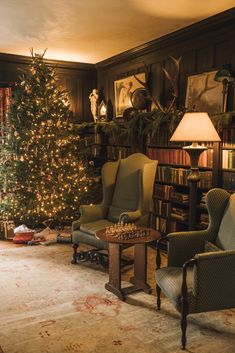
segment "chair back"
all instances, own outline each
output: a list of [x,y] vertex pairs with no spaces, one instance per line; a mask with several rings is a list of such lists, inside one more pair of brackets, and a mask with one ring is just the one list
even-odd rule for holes
[[128,211],[133,211],[140,209],[143,215],[149,212],[149,209],[152,197],[153,187],[157,165],[157,161],[152,160],[140,153],[135,153],[124,159],[120,160],[116,178],[116,181],[111,204],[109,208],[108,219],[113,222],[117,222],[121,213]]
[[230,197],[227,204],[220,226],[218,234],[215,241],[216,245],[222,249],[226,250],[230,250],[235,249],[235,193],[230,196]]

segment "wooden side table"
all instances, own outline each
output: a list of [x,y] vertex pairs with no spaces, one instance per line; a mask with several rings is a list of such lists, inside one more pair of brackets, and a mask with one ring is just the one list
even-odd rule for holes
[[[128,294],[141,290],[149,294],[153,291],[147,283],[147,244],[151,242],[160,238],[160,234],[157,230],[150,229],[150,234],[149,236],[126,240],[121,240],[113,236],[107,235],[105,229],[98,231],[96,235],[99,239],[109,242],[109,282],[105,284],[105,288],[113,293],[118,296],[119,299],[124,300]],[[134,245],[134,276],[129,280],[133,285],[126,288],[121,288],[121,257],[122,245]]]

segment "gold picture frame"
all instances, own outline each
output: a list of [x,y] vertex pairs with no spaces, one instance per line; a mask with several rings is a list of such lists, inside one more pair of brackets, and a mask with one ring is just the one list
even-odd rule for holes
[[119,117],[123,117],[123,112],[128,108],[132,107],[131,98],[131,94],[138,88],[143,88],[143,85],[140,84],[135,77],[135,76],[140,80],[145,83],[146,77],[145,78],[145,73],[137,73],[139,74],[129,76],[115,81],[114,82],[115,105],[115,116],[121,118]]
[[206,72],[189,76],[188,77],[187,83],[186,100],[185,105],[188,110],[204,111],[210,114],[222,112],[222,89],[223,91],[222,83],[214,80],[215,75],[217,70],[214,71]]

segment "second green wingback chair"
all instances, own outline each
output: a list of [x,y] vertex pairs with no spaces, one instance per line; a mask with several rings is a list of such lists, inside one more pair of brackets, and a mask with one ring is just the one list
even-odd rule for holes
[[172,233],[167,236],[168,242],[168,267],[160,268],[160,245],[161,239],[158,243],[157,266],[156,276],[157,286],[157,305],[159,310],[161,302],[160,297],[161,290],[181,314],[182,344],[182,348],[185,349],[186,341],[187,315],[190,314],[224,309],[235,308],[235,193],[232,195],[225,190],[216,188],[211,190],[207,193],[206,202],[210,219],[209,227],[206,230]]
[[96,232],[100,230],[120,221],[127,222],[135,222],[140,225],[147,226],[149,213],[152,201],[152,196],[155,177],[157,165],[157,161],[152,160],[140,153],[135,153],[126,158],[113,162],[106,162],[102,168],[103,201],[97,205],[84,205],[80,206],[80,218],[72,223],[72,239],[74,251],[72,263],[77,263],[77,259],[85,261],[86,257],[82,251],[81,255],[76,251],[80,243],[84,243],[92,246],[98,249],[108,249],[108,244],[102,241],[96,237]]

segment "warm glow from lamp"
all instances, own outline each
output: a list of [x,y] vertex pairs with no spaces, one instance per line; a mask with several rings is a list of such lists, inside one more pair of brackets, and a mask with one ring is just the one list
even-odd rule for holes
[[182,147],[187,151],[190,157],[191,167],[191,171],[188,177],[188,181],[197,182],[200,180],[198,165],[198,161],[201,153],[207,149],[207,147],[199,145],[198,142],[217,142],[221,141],[221,140],[215,128],[206,112],[190,112],[185,114],[176,129],[170,140],[171,141],[178,141],[191,142],[193,143],[189,146]]
[[185,114],[179,124],[171,138],[170,141],[179,141],[188,142],[188,141],[192,142],[194,147],[199,146],[196,142],[217,142],[221,141],[221,140],[211,120],[206,112],[190,112]]

